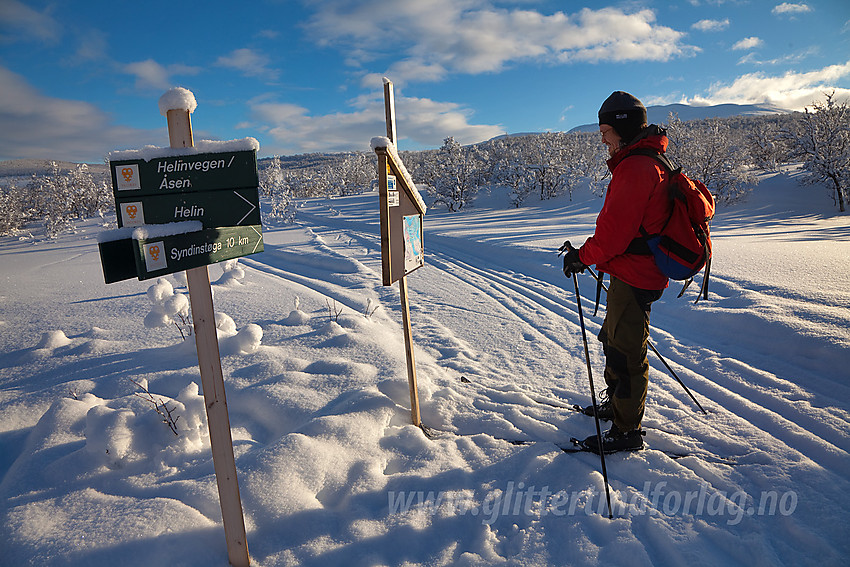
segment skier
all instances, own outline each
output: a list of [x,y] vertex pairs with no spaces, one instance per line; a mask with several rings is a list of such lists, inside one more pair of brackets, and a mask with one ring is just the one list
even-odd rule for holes
[[[612,175],[602,208],[597,218],[595,232],[580,248],[573,248],[568,241],[563,270],[568,278],[595,263],[599,271],[610,274],[606,313],[598,339],[602,343],[606,361],[604,376],[607,388],[597,409],[599,417],[614,421],[610,429],[602,435],[601,448],[605,453],[643,448],[641,425],[648,387],[649,371],[647,348],[651,304],[660,298],[668,283],[650,255],[630,252],[630,245],[641,238],[640,227],[651,233],[659,232],[670,214],[671,206],[665,189],[669,173],[655,158],[645,155],[629,155],[636,149],[645,148],[664,153],[669,143],[665,131],[654,124],[647,126],[646,109],[639,99],[623,91],[616,91],[605,100],[598,113],[600,131],[610,157],[607,163]],[[597,452],[600,445],[597,436],[593,434],[582,443],[586,447]],[[594,409],[590,406],[584,412],[592,416]]]

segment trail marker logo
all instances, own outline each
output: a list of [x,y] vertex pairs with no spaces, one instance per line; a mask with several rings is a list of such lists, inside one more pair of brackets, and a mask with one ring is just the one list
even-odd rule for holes
[[117,191],[128,190],[137,190],[141,189],[138,165],[136,164],[129,164],[125,165],[115,165],[115,178],[117,182]]
[[167,268],[167,262],[164,243],[163,240],[142,245],[143,248],[146,270],[150,272]]
[[120,205],[122,220],[122,226],[140,226],[145,224],[144,210],[142,202],[138,201],[139,202],[127,202]]

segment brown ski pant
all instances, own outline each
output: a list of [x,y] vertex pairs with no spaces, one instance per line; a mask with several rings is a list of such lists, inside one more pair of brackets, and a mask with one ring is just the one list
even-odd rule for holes
[[612,276],[607,295],[606,315],[597,339],[602,342],[606,360],[604,375],[614,414],[614,423],[620,431],[627,432],[639,428],[643,418],[649,378],[649,367],[647,359],[647,344],[649,337],[649,319],[651,303],[661,297],[663,290],[645,290],[633,287]]

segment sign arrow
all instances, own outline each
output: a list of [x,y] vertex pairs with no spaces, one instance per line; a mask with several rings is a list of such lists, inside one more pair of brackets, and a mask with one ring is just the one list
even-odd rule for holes
[[244,226],[261,224],[258,188],[210,191],[165,195],[151,195],[126,197],[118,194],[116,204],[119,226],[140,226],[146,224],[160,224],[192,220],[201,222],[206,229],[223,226]]
[[253,211],[257,209],[256,205],[241,195],[236,191],[232,192],[238,196],[241,199],[247,203],[251,207],[247,213],[236,223],[237,226],[242,224],[242,223]]

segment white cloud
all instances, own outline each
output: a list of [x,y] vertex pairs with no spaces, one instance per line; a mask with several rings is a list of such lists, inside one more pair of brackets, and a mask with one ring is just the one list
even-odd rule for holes
[[76,51],[70,56],[70,60],[76,64],[82,64],[100,61],[110,61],[109,50],[105,33],[99,30],[91,29],[85,30],[75,30],[77,37],[78,45]]
[[733,50],[746,50],[755,48],[763,45],[763,41],[757,37],[747,37],[735,43],[732,47]]
[[356,48],[358,55],[349,57],[353,64],[361,64],[392,50],[400,55],[385,73],[399,84],[413,80],[441,80],[451,73],[475,74],[499,71],[519,61],[536,61],[553,64],[581,61],[663,61],[697,52],[698,48],[683,43],[685,33],[657,24],[653,10],[626,12],[613,8],[591,9],[585,8],[574,14],[559,12],[549,15],[530,10],[500,8],[488,0],[422,0],[393,3],[390,10],[382,0],[321,0],[311,4],[317,11],[306,27],[321,45],[334,45],[347,52]]
[[172,64],[165,67],[152,59],[127,64],[123,66],[123,72],[132,75],[136,77],[135,86],[137,90],[164,90],[173,86],[172,75],[194,75],[201,71],[199,68],[180,64]]
[[794,15],[802,13],[806,13],[812,11],[811,7],[806,4],[789,3],[785,2],[774,7],[771,12],[776,15]]
[[248,48],[241,48],[233,51],[229,54],[218,58],[215,64],[221,66],[231,68],[237,70],[245,76],[265,78],[273,80],[277,78],[279,74],[277,70],[269,67],[270,59],[267,55]]
[[704,19],[694,23],[691,27],[699,31],[708,32],[716,32],[724,30],[728,28],[730,24],[730,20],[727,18],[723,20],[716,20]]
[[835,90],[838,100],[850,100],[850,89],[835,86],[850,76],[850,60],[846,63],[828,66],[822,69],[802,73],[789,71],[782,75],[771,76],[764,73],[754,73],[742,75],[729,84],[719,83],[711,86],[707,95],[694,97],[687,102],[694,104],[717,104],[730,103],[743,104],[766,103],[793,110],[801,110],[815,100],[822,98],[823,93]]
[[[343,151],[355,149],[368,150],[371,137],[385,134],[385,122],[383,100],[370,95],[351,101],[353,111],[311,116],[308,109],[298,105],[275,102],[261,96],[249,102],[254,123],[240,126],[260,128],[273,139],[273,143],[265,142],[263,151],[282,154]],[[502,127],[495,125],[476,125],[469,122],[470,112],[459,104],[402,96],[395,90],[395,102],[398,119],[398,133],[403,145],[406,139],[417,147],[437,147],[450,135],[462,143],[472,143],[491,138],[504,132]]]
[[89,103],[45,96],[28,84],[24,78],[0,66],[0,100],[4,101],[0,109],[0,159],[33,158],[75,161],[100,162],[108,152],[117,148],[126,148],[129,140],[140,145],[161,142],[164,136],[162,132],[143,131],[112,124],[107,114]]
[[769,65],[777,65],[798,64],[810,57],[817,55],[821,52],[820,46],[811,46],[804,49],[800,49],[788,54],[783,55],[770,59],[758,59],[754,53],[749,53],[741,59],[740,63],[745,63],[764,66]]
[[17,0],[1,0],[0,6],[0,44],[9,41],[33,39],[48,43],[56,43],[61,36],[61,27],[50,13],[50,6],[43,12],[39,12],[25,5]]

